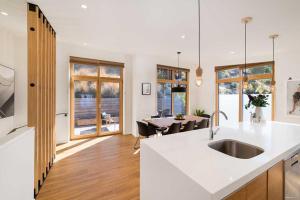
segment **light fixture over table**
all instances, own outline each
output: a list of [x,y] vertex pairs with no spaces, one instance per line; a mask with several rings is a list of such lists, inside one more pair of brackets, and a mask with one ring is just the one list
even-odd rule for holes
[[172,93],[181,93],[186,92],[186,88],[180,85],[179,78],[182,76],[178,73],[180,73],[179,61],[179,57],[181,53],[182,52],[177,52],[178,58],[178,64],[177,75],[175,75],[175,79],[177,79],[177,85],[174,87],[172,87]]
[[200,60],[200,0],[198,0],[198,38],[199,36],[198,41],[198,66],[196,70],[196,84],[198,87],[201,86],[202,82],[202,79],[203,71],[201,67]]
[[247,24],[251,22],[254,19],[251,17],[246,17],[242,18],[242,22],[245,26],[245,61],[243,73],[243,88],[245,91],[248,87],[248,83],[247,66]]

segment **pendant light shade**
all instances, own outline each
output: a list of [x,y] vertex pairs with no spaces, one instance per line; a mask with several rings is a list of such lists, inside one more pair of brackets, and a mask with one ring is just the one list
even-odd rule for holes
[[242,22],[245,26],[245,61],[243,73],[243,89],[246,90],[248,89],[248,83],[247,66],[247,24],[251,22],[252,21],[252,17],[246,17],[242,18]]
[[181,53],[182,52],[177,52],[178,58],[178,67],[177,74],[178,72],[177,76],[174,77],[177,78],[177,83],[175,87],[172,87],[171,92],[174,93],[181,93],[186,92],[186,88],[184,87],[179,84],[179,80],[178,80],[181,76],[179,74],[180,70],[179,65],[179,57]]
[[200,56],[200,18],[201,20],[200,15],[200,0],[198,0],[198,38],[199,36],[198,41],[198,57],[199,61],[198,61],[199,63],[197,64],[199,64],[196,70],[196,84],[199,88],[201,86],[202,82],[202,77],[203,71],[201,67]]
[[198,68],[196,70],[196,84],[197,86],[201,86],[202,82],[202,77],[203,71],[201,67],[199,65]]
[[[273,65],[275,62],[275,39],[276,39],[280,36],[277,34],[273,34],[268,37],[271,39],[272,39],[272,45],[273,61]],[[275,88],[276,81],[273,79],[275,79],[274,74],[273,72],[273,75],[271,85],[271,89],[274,90]]]

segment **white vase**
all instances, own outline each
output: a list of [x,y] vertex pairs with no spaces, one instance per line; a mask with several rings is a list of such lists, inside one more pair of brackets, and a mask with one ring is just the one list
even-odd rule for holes
[[256,122],[260,122],[264,120],[263,112],[262,107],[257,107],[255,108]]

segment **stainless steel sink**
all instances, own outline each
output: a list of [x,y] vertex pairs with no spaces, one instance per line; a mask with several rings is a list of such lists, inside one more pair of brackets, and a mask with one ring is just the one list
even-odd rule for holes
[[249,159],[259,155],[264,152],[264,150],[256,146],[241,142],[234,140],[224,139],[226,140],[222,140],[214,142],[209,143],[208,146],[213,149],[220,152],[236,158],[245,159]]

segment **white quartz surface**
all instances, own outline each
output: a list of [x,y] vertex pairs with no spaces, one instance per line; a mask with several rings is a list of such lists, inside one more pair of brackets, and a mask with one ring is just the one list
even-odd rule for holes
[[220,130],[213,140],[232,139],[254,145],[264,149],[264,153],[250,159],[240,159],[229,156],[212,149],[207,144],[213,141],[208,139],[209,137],[208,129],[203,129],[166,136],[147,139],[142,141],[141,148],[145,145],[149,147],[157,153],[163,158],[199,185],[203,189],[214,199],[221,199],[225,197],[260,174],[268,169],[278,162],[285,159],[298,149],[300,148],[300,125],[291,124],[276,122],[267,122],[263,124],[256,124],[242,123],[234,127],[220,127]]

